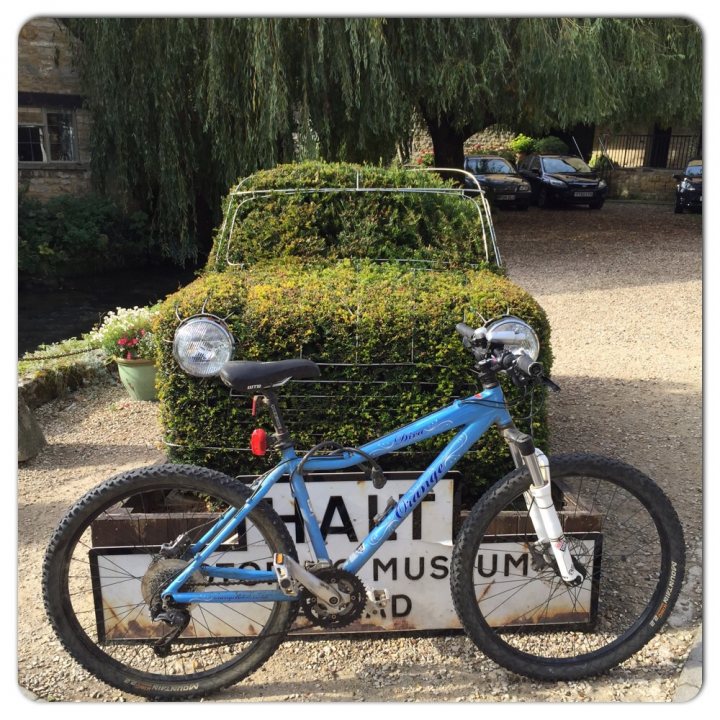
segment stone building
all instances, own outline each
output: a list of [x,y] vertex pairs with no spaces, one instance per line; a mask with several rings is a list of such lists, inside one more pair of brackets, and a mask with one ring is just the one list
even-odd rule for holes
[[63,194],[82,195],[90,190],[89,113],[82,108],[83,96],[78,75],[73,67],[71,38],[67,29],[59,20],[47,18],[34,18],[23,25],[18,38],[18,185],[28,196],[44,200]]

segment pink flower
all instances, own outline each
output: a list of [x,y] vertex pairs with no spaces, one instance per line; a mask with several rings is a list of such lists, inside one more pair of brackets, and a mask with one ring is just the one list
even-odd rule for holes
[[126,359],[129,360],[133,359],[132,354],[131,352],[128,352],[126,356]]
[[126,338],[122,338],[117,341],[117,342],[120,346],[124,346],[127,344],[127,340]]

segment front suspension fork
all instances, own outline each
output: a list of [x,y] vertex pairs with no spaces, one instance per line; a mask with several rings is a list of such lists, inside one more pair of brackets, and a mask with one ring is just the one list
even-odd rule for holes
[[552,552],[562,579],[571,586],[583,583],[584,577],[576,568],[566,541],[560,520],[552,498],[552,491],[549,462],[544,453],[535,447],[531,438],[513,426],[507,426],[499,429],[508,445],[516,467],[527,466],[533,484],[524,494],[529,515],[538,539],[537,544],[541,546],[549,546]]

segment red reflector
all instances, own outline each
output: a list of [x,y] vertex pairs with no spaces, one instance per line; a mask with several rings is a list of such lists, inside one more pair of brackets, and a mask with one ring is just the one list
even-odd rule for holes
[[266,454],[267,448],[267,434],[265,430],[258,428],[252,432],[250,442],[251,452],[257,456],[262,456]]

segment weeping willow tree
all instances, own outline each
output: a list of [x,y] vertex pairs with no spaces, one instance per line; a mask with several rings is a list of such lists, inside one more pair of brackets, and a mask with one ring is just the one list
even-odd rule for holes
[[397,97],[383,39],[383,21],[370,19],[247,19],[75,19],[65,21],[77,39],[77,62],[93,121],[92,150],[93,176],[101,191],[116,193],[149,209],[158,243],[166,254],[180,262],[196,257],[199,236],[209,239],[209,231],[217,222],[222,198],[239,177],[293,159],[296,136],[303,126],[311,127],[318,137],[320,155],[329,160],[378,161],[392,157],[396,137],[408,132],[410,112]]
[[65,21],[78,40],[78,66],[93,119],[93,176],[103,190],[116,192],[150,211],[157,239],[166,254],[181,262],[198,254],[198,236],[207,240],[217,220],[222,197],[238,177],[293,159],[299,135],[313,133],[319,156],[330,161],[387,161],[410,133],[415,113],[429,128],[438,165],[462,167],[464,139],[494,123],[535,131],[575,124],[648,120],[664,123],[700,121],[702,113],[702,45],[699,27],[684,19],[551,18],[395,19],[361,18],[222,18],[126,19],[74,19]]
[[686,19],[555,18],[515,18],[451,19],[398,19],[387,21],[386,36],[396,84],[404,97],[413,98],[433,140],[436,165],[462,167],[464,139],[494,123],[535,132],[582,123],[657,121],[663,123],[699,121],[702,115],[702,40],[699,28]]

